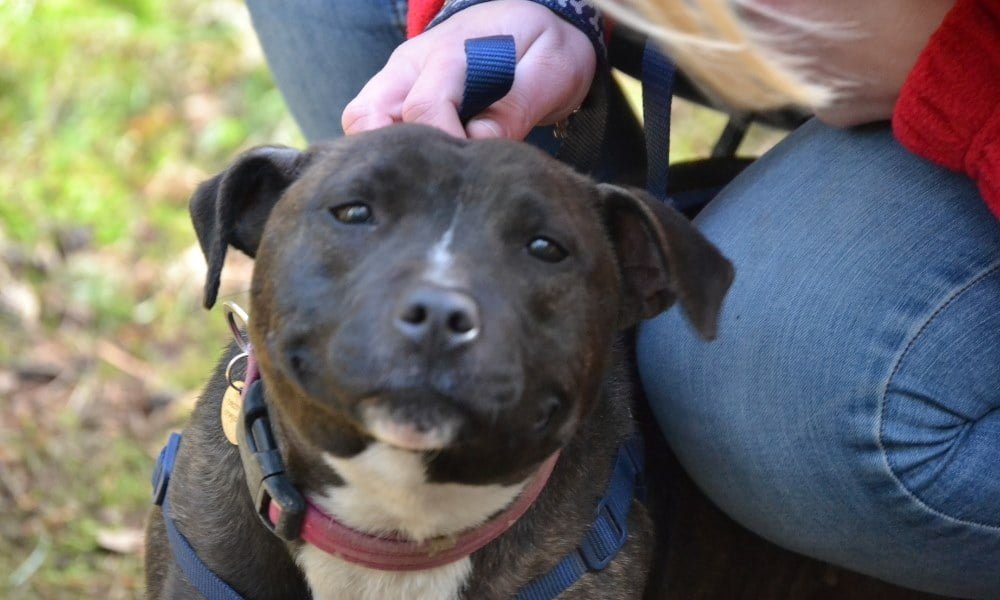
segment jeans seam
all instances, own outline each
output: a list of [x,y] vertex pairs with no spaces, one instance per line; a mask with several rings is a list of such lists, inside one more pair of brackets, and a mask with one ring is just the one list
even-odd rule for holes
[[407,36],[408,4],[405,0],[383,0],[386,9],[389,15],[391,24],[398,29],[403,36],[405,41]]
[[930,325],[938,316],[959,298],[985,278],[1000,270],[1000,263],[994,263],[949,296],[925,321],[909,341],[897,359],[883,389],[879,404],[879,411],[878,434],[876,441],[884,463],[890,476],[908,498],[922,508],[939,517],[957,524],[980,527],[994,531],[1000,531],[1000,526],[971,520],[961,519],[947,514],[931,506],[908,488],[901,480],[897,474],[890,460],[883,441],[885,434],[886,412],[889,389],[907,356]]

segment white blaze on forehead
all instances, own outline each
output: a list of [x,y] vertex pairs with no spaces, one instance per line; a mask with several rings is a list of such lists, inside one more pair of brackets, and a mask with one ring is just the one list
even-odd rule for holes
[[454,235],[461,211],[461,204],[458,204],[454,213],[449,226],[442,236],[430,249],[427,256],[427,268],[424,273],[424,278],[429,282],[448,287],[459,287],[464,284],[465,274],[460,268],[456,267],[454,257],[451,248],[454,239]]

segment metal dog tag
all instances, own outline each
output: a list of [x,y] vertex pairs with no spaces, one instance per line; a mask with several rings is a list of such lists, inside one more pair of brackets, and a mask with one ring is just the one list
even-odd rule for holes
[[221,412],[220,416],[221,426],[227,440],[234,445],[238,445],[237,431],[237,427],[242,407],[242,392],[231,386],[227,386],[221,405]]
[[225,317],[235,342],[242,352],[247,352],[249,348],[249,340],[246,333],[249,323],[249,315],[237,303],[230,301],[225,301],[223,305]]
[[250,346],[246,333],[249,322],[249,315],[236,302],[226,301],[224,305],[225,318],[235,341],[241,352],[233,358],[227,366],[225,374],[228,385],[222,400],[220,411],[220,421],[224,435],[231,444],[238,445],[237,426],[242,410],[242,394],[245,383],[241,380],[234,379],[233,370],[234,365],[240,360],[246,359]]

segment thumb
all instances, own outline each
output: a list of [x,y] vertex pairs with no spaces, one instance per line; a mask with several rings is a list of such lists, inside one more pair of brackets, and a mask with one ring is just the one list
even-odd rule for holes
[[567,117],[582,103],[591,83],[595,67],[595,59],[588,40],[581,34],[586,52],[569,52],[557,45],[553,46],[544,36],[531,45],[517,65],[517,73],[512,87],[507,95],[489,107],[466,124],[466,134],[473,139],[502,137],[517,140],[523,140],[535,125],[548,125]]
[[472,139],[504,138],[518,140],[524,139],[531,130],[551,110],[546,106],[541,106],[536,102],[527,101],[522,86],[516,80],[514,86],[506,96],[469,121],[466,125],[466,134]]
[[529,107],[521,108],[515,101],[505,102],[506,98],[492,106],[466,124],[465,128],[467,137],[471,139],[483,139],[502,138],[516,140],[523,140],[531,131],[534,127],[554,124],[570,116],[578,108],[579,104],[571,104],[556,111],[544,112],[538,106],[533,112]]

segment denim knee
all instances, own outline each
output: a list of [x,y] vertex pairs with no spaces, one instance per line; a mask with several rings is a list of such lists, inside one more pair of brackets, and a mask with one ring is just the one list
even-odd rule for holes
[[405,40],[405,15],[402,4],[396,0],[289,0],[278,2],[267,0],[246,0],[254,26],[272,73],[291,112],[306,138],[312,142],[342,136],[341,115],[345,106],[361,89],[368,80],[381,69],[395,48]]
[[913,499],[927,510],[957,523],[1000,529],[1000,353],[1000,312],[996,311],[996,302],[1000,295],[1000,264],[995,264],[978,273],[948,295],[926,320],[919,323],[893,368],[880,406],[879,443],[892,475]]
[[674,310],[641,326],[638,344],[639,371],[652,408],[679,459],[709,497],[731,516],[759,534],[790,549],[905,586],[962,597],[1000,597],[1000,470],[998,347],[1000,227],[985,208],[972,183],[908,154],[894,142],[887,126],[838,132],[814,122],[800,129],[737,179],[700,217],[697,224],[735,264],[737,275],[722,315],[719,340],[702,344]]

